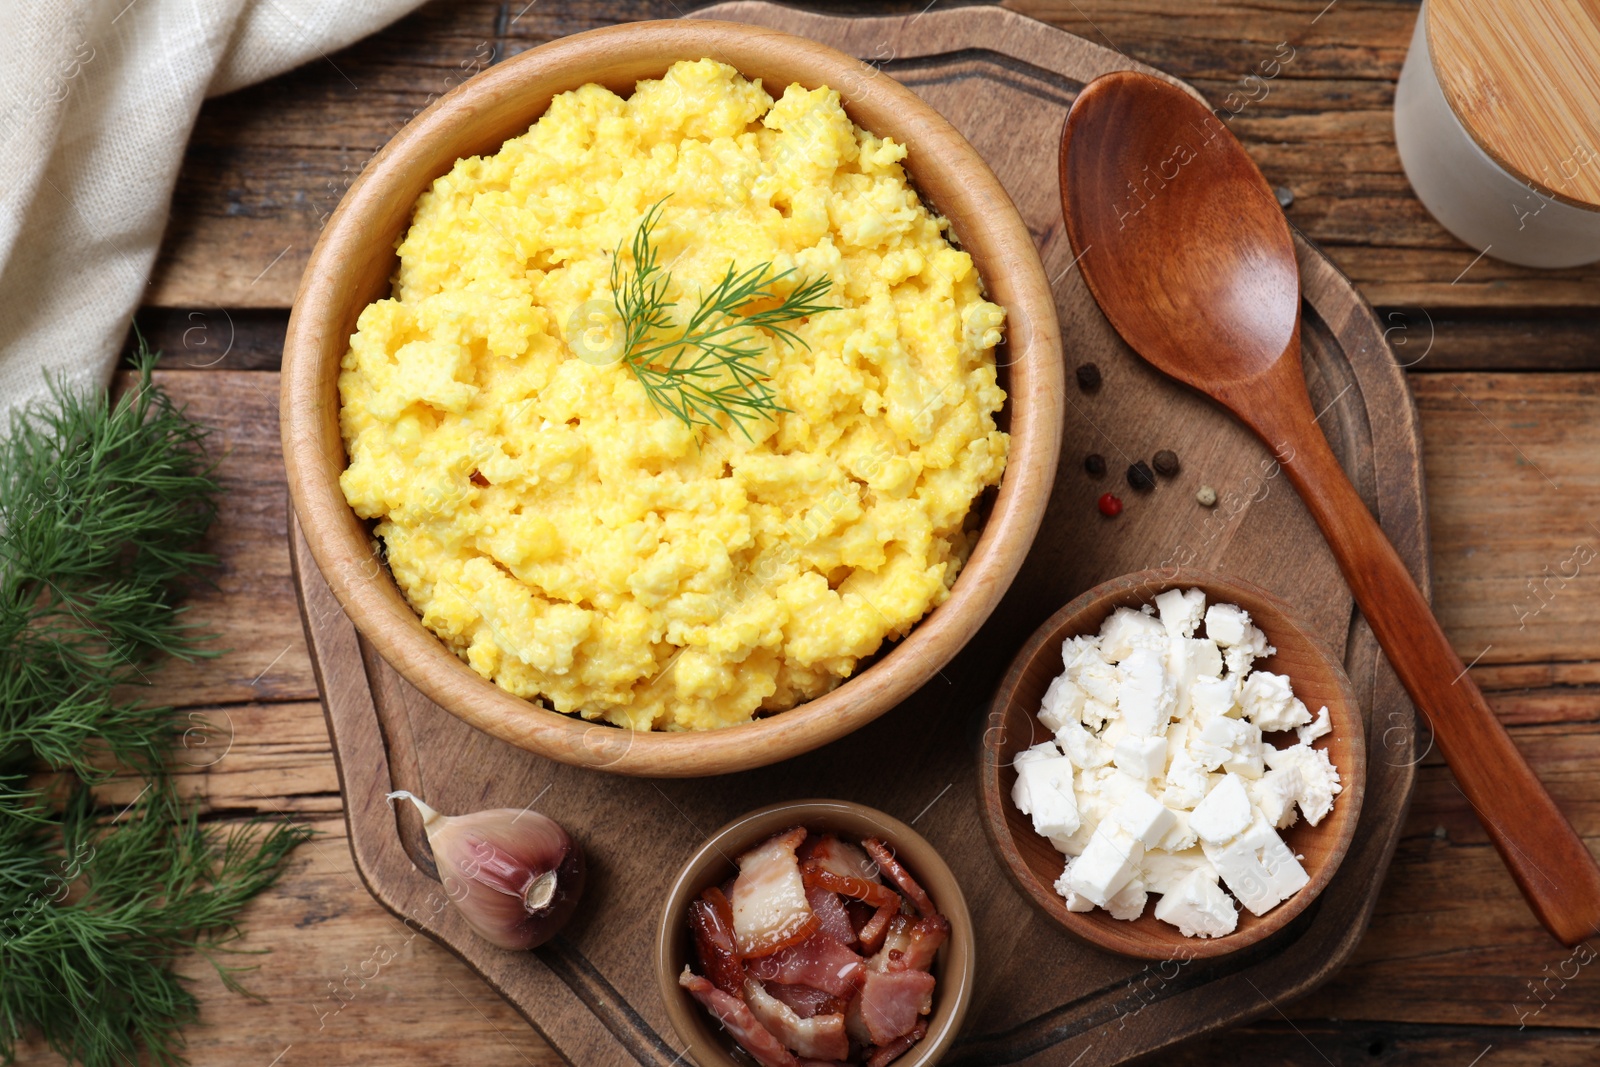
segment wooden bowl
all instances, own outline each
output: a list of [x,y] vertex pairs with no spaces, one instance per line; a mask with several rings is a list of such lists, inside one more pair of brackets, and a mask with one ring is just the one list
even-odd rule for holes
[[[993,845],[1012,880],[1033,902],[1067,931],[1105,950],[1145,959],[1187,959],[1220,956],[1254,944],[1281,929],[1304,911],[1327,885],[1349,847],[1360,813],[1365,783],[1365,723],[1340,661],[1319,641],[1289,605],[1267,591],[1248,582],[1202,571],[1171,568],[1143,571],[1108,581],[1081,595],[1042,624],[1016,656],[992,702],[980,757],[979,782],[985,825]],[[1184,937],[1177,928],[1154,918],[1154,900],[1136,921],[1120,921],[1103,909],[1073,913],[1053,887],[1064,867],[1064,858],[1011,803],[1016,753],[1053,736],[1036,717],[1047,686],[1063,670],[1060,647],[1068,637],[1094,634],[1115,608],[1152,603],[1156,595],[1173,588],[1201,588],[1210,603],[1225,602],[1243,607],[1277,652],[1254,666],[1289,676],[1296,696],[1312,710],[1327,705],[1333,730],[1312,745],[1326,752],[1339,773],[1342,787],[1331,812],[1314,828],[1302,818],[1280,834],[1305,867],[1310,883],[1261,917],[1241,907],[1235,932],[1219,938]],[[1268,734],[1269,741],[1293,740],[1290,735]]]
[[[1031,236],[996,177],[960,134],[909,90],[874,68],[819,43],[759,27],[712,21],[674,20],[629,24],[573,35],[530,50],[471,78],[428,108],[391,140],[353,184],[314,248],[297,295],[283,350],[281,432],[292,502],[311,552],[334,594],[366,640],[412,684],[453,715],[505,741],[560,761],[634,775],[699,776],[754,768],[811,750],[869,722],[911,694],[955,655],[984,622],[1010,584],[1037,532],[1054,478],[1061,434],[1062,356],[1054,302]],[[772,86],[833,86],[847,98],[845,108],[857,125],[908,144],[906,168],[927,200],[947,218],[984,278],[990,297],[1008,310],[1008,351],[996,354],[1008,400],[1000,416],[1012,436],[1008,464],[976,547],[947,600],[886,654],[829,694],[766,719],[705,733],[636,733],[539,708],[477,675],[422,625],[381,561],[372,534],[347,504],[337,480],[348,463],[339,431],[337,376],[360,310],[390,293],[397,241],[409,225],[417,196],[461,157],[493,152],[540,117],[555,94],[595,81],[626,95],[639,79],[661,76],[673,61],[713,56]]]
[[857,841],[874,836],[886,842],[906,869],[928,893],[938,911],[950,921],[951,933],[931,969],[937,980],[926,1037],[895,1062],[895,1067],[928,1067],[939,1059],[958,1035],[972,996],[975,964],[974,937],[966,902],[954,874],[932,846],[906,824],[876,809],[842,800],[801,800],[772,805],[749,813],[723,827],[696,850],[676,876],[663,907],[656,936],[656,959],[661,993],[671,1023],[698,1067],[747,1067],[751,1061],[743,1052],[735,1053],[732,1038],[677,982],[686,964],[692,964],[688,918],[690,904],[705,889],[736,874],[735,857],[774,834],[795,826],[833,832]]

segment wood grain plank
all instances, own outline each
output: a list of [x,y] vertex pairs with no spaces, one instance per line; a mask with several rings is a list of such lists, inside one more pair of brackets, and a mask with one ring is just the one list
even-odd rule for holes
[[218,635],[209,647],[219,655],[190,662],[169,659],[150,675],[151,685],[138,692],[148,702],[188,707],[251,701],[317,700],[318,694],[298,616],[287,551],[287,494],[278,433],[276,373],[157,371],[156,379],[197,421],[212,429],[211,449],[225,493],[222,510],[203,547],[219,557],[220,567],[200,577],[189,598],[189,620],[202,631]]
[[1424,455],[1435,566],[1435,608],[1463,661],[1497,663],[1592,659],[1596,654],[1595,635],[1600,624],[1600,515],[1593,506],[1600,490],[1600,376],[1589,374],[1468,374],[1413,375],[1410,382],[1424,427]]

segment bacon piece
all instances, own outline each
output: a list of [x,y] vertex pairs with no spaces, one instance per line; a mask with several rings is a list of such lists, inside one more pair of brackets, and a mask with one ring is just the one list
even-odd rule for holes
[[834,834],[829,833],[809,838],[799,855],[803,864],[808,862],[843,877],[856,878],[869,882],[879,882],[878,869],[867,855],[859,846],[842,840]]
[[878,910],[862,901],[845,898],[841,898],[849,917],[856,937],[873,917]]
[[806,898],[819,922],[819,931],[833,937],[847,946],[853,944],[856,938],[855,930],[838,894],[817,885],[806,889]]
[[889,847],[879,839],[869,838],[862,842],[863,847],[878,865],[911,901],[921,915],[927,916],[937,913],[931,900],[923,889],[898,861]]
[[935,978],[926,971],[889,969],[881,971],[870,971],[862,988],[860,1011],[873,1044],[881,1046],[912,1031],[921,1016],[931,1012]]
[[879,908],[871,919],[858,934],[858,943],[864,952],[877,952],[881,947],[894,919],[899,917],[899,910],[902,898],[892,893],[895,899]]
[[744,1001],[719,989],[708,980],[694,973],[686,966],[679,979],[679,984],[698,1000],[706,1009],[762,1067],[798,1067],[798,1060],[775,1036],[758,1022]]
[[866,1061],[866,1067],[885,1067],[901,1056],[923,1038],[926,1033],[926,1020],[919,1020],[911,1032],[895,1039],[887,1044],[872,1050]]
[[912,948],[912,928],[913,920],[903,915],[895,915],[889,922],[887,932],[879,950],[868,962],[869,970],[882,971],[894,969],[907,969],[899,962]]
[[822,1060],[842,1060],[850,1053],[842,1014],[828,1014],[802,1018],[786,1004],[766,991],[759,982],[749,981],[745,989],[745,1001],[751,1013],[760,1024],[799,1057]]
[[742,992],[747,977],[735,947],[731,906],[719,888],[711,887],[690,907],[690,922],[699,963],[707,978],[721,991],[737,996]]
[[737,861],[740,872],[734,884],[731,899],[735,940],[740,955],[746,959],[766,956],[802,941],[817,930],[818,921],[808,902],[795,850],[805,839],[806,829],[797,827],[776,835],[740,856]]
[[748,961],[747,970],[750,975],[765,982],[810,986],[844,999],[853,997],[866,977],[866,960],[828,935],[819,933],[799,944],[781,950],[771,955]]
[[816,1015],[843,1013],[846,1007],[846,1001],[822,990],[803,985],[787,985],[776,982],[765,983],[766,991],[790,1007],[803,1019]]
[[857,877],[840,874],[819,866],[813,861],[809,861],[801,866],[802,879],[807,886],[824,888],[847,897],[864,901],[878,909],[892,903],[898,905],[900,898],[894,890],[882,884]]
[[951,929],[948,920],[939,914],[920,918],[909,924],[906,935],[906,943],[901,947],[901,956],[889,963],[889,969],[929,970],[938,950],[948,938]]

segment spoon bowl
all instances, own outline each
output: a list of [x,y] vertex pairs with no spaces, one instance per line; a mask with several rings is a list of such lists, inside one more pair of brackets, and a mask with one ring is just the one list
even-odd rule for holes
[[1060,149],[1064,212],[1068,234],[1087,283],[1115,328],[1140,355],[1164,372],[1199,389],[1217,380],[1248,380],[1270,369],[1292,345],[1298,361],[1299,272],[1289,228],[1270,188],[1241,145],[1200,101],[1166,81],[1134,71],[1119,71],[1090,82],[1069,114]]

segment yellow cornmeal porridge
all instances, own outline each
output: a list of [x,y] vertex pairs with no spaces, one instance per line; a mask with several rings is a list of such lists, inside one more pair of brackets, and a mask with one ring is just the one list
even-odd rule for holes
[[[1009,440],[991,418],[1003,403],[991,350],[1002,338],[1003,309],[984,299],[971,259],[944,239],[945,222],[925,210],[898,165],[907,148],[852,126],[833,90],[789,87],[779,101],[723,63],[681,62],[625,99],[595,84],[555,97],[543,118],[492,156],[463,159],[418,200],[391,297],[363,310],[340,376],[342,434],[352,461],[340,481],[351,507],[375,523],[394,576],[425,624],[480,673],[513,693],[574,713],[640,729],[708,729],[818,697],[946,598],[976,536],[962,527],[977,494],[1000,479]],[[822,302],[840,307],[791,325],[808,347],[788,347],[761,331],[770,383],[788,413],[745,423],[753,442],[733,426],[694,429],[656,409],[626,363],[595,358],[593,344],[615,324],[609,276],[613,251],[630,240],[647,210],[666,197],[654,238],[682,315],[730,266],[797,270],[780,287],[825,275],[833,282]]]

